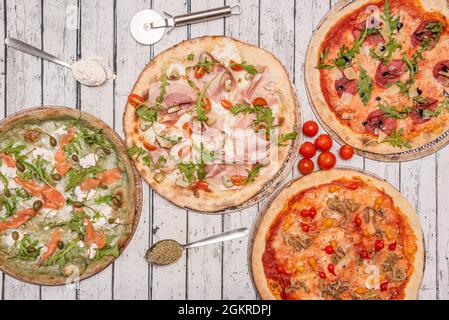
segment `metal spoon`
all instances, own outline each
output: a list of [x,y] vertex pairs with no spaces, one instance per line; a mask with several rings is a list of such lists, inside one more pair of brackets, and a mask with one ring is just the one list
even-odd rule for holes
[[[233,240],[245,237],[249,235],[249,229],[245,228],[241,228],[236,230],[227,232],[188,244],[184,245],[179,244],[176,240],[163,240],[156,243],[149,248],[145,256],[148,263],[155,265],[168,265],[174,263],[180,259],[184,250],[189,249],[196,248],[209,245]],[[161,252],[162,248],[170,250],[162,252],[163,257],[161,259]]]
[[67,62],[60,59],[44,51],[19,40],[12,38],[5,38],[5,44],[10,47],[14,49],[31,55],[52,62],[70,69],[76,80],[82,84],[88,86],[100,86],[108,80],[107,72],[101,64],[97,63],[96,68],[98,68],[97,71],[103,72],[103,73],[97,82],[93,83],[83,79],[80,79],[74,71],[73,67],[76,63],[72,65]]

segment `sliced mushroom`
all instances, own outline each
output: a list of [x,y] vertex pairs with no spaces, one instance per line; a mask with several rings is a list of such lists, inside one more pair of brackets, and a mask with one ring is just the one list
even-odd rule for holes
[[227,79],[224,83],[224,91],[226,92],[230,92],[232,89],[232,81],[231,79]]
[[168,114],[172,114],[177,112],[181,110],[181,108],[178,104],[177,106],[174,106],[168,109],[167,112]]
[[234,186],[232,181],[230,177],[225,175],[222,178],[223,185],[227,188],[232,188]]

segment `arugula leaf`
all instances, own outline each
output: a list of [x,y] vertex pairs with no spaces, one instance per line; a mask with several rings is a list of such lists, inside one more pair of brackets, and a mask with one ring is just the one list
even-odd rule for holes
[[400,17],[394,17],[391,15],[390,8],[390,4],[388,0],[384,2],[384,13],[382,17],[381,15],[382,20],[389,26],[390,35],[392,35],[394,30],[397,30],[400,23]]
[[278,139],[278,146],[284,146],[288,145],[284,143],[288,142],[286,141],[293,140],[291,141],[295,140],[298,135],[298,133],[296,132],[290,132],[292,133],[282,134]]
[[256,67],[255,69],[254,65],[248,65],[246,61],[244,61],[239,64],[235,63],[230,64],[230,68],[240,67],[242,68],[250,74],[252,75],[256,75],[258,73]]
[[96,166],[92,166],[92,167],[80,169],[71,169],[68,173],[68,181],[65,188],[65,192],[67,192],[75,188],[81,184],[86,179],[104,171],[104,169],[102,169]]
[[85,127],[81,127],[80,129],[82,140],[83,138],[84,143],[90,146],[98,146],[111,149],[115,149],[115,147],[107,138],[103,133],[102,129],[95,130],[94,132],[90,133],[88,129]]
[[37,158],[33,159],[31,163],[23,161],[22,162],[26,168],[25,172],[18,173],[18,176],[23,179],[28,180],[34,179],[44,183],[53,188],[55,184],[50,172],[46,170],[50,167],[50,162],[43,158],[42,156],[38,155]]
[[218,74],[206,84],[202,90],[198,95],[198,99],[196,103],[197,120],[204,122],[208,120],[208,118],[204,109],[205,105],[206,105],[205,100],[205,96],[207,91],[212,83],[218,76]]
[[86,231],[85,230],[84,219],[88,216],[82,211],[74,211],[72,214],[70,221],[68,222],[68,226],[72,232],[74,232],[78,234],[82,234],[84,235]]
[[429,30],[434,34],[434,38],[435,42],[438,42],[440,39],[443,29],[444,25],[440,22],[430,22],[432,23],[428,23],[425,27],[425,29]]
[[269,108],[264,107],[260,106],[247,106],[239,104],[237,104],[230,109],[231,113],[235,115],[242,113],[246,114],[251,113],[255,113],[256,115],[256,120],[254,121],[254,125],[258,125],[262,123],[265,123],[267,127],[267,131],[270,131],[274,126],[274,122],[275,120],[271,109]]
[[403,119],[407,118],[408,114],[413,111],[411,108],[406,108],[402,110],[398,110],[394,107],[393,106],[389,106],[379,105],[379,109],[383,111],[385,113],[385,117],[390,118],[399,119]]
[[38,240],[32,240],[30,235],[28,234],[27,234],[23,236],[21,240],[17,241],[16,242],[16,247],[17,245],[15,256],[12,258],[16,258],[20,260],[27,261],[35,261],[40,255],[42,249],[43,248],[38,246],[39,242]]
[[75,240],[70,243],[63,249],[57,249],[56,252],[45,261],[43,262],[44,266],[52,266],[57,264],[62,270],[65,266],[65,265],[73,260],[75,254],[77,254],[80,250],[77,244],[77,240],[76,242]]
[[386,137],[383,141],[384,143],[388,143],[394,147],[411,149],[411,145],[409,140],[404,139],[403,134],[403,130],[402,128],[397,131],[393,130],[390,135]]
[[163,109],[162,103],[165,97],[166,93],[167,93],[166,88],[168,85],[168,77],[164,72],[164,74],[161,79],[162,83],[161,84],[160,90],[160,94],[157,98],[155,102],[156,102],[156,107],[159,109]]
[[183,175],[187,182],[191,183],[193,182],[195,177],[195,173],[197,172],[197,165],[193,163],[180,163],[179,162],[178,167],[180,171]]
[[17,145],[13,142],[12,142],[8,144],[0,150],[0,153],[4,153],[14,157],[15,159],[21,158],[21,152],[25,150],[27,148],[26,145]]
[[106,240],[106,246],[101,249],[97,249],[95,260],[99,260],[106,256],[113,257],[118,257],[119,255],[119,250],[118,243],[117,243],[113,246],[111,246],[111,244],[112,240],[116,237],[112,236],[108,236]]
[[153,123],[156,122],[157,122],[158,116],[157,111],[152,108],[151,108],[146,105],[142,105],[144,106],[139,107],[136,111],[137,116],[142,119]]
[[320,53],[320,61],[316,68],[319,69],[331,69],[335,67],[331,65],[330,65],[325,62],[329,54],[329,48],[326,47],[322,53]]
[[142,148],[137,146],[138,145],[133,145],[132,147],[128,148],[128,155],[131,159],[132,158],[135,156],[139,157],[143,155],[147,154],[147,152],[146,150]]
[[248,176],[246,180],[246,184],[250,184],[255,182],[257,177],[259,176],[260,172],[263,167],[261,164],[256,164],[251,170],[247,170],[248,174]]
[[105,196],[101,196],[95,199],[94,202],[97,204],[110,204],[114,198],[114,196],[112,195],[103,195]]
[[367,105],[370,99],[372,94],[373,86],[372,80],[367,73],[365,69],[362,68],[360,73],[360,77],[358,83],[358,93],[364,105]]
[[339,51],[336,58],[333,60],[334,64],[338,67],[345,67],[350,65],[352,61],[355,57],[360,51],[360,49],[364,41],[368,35],[378,32],[377,30],[373,29],[369,29],[366,27],[364,32],[363,33],[355,42],[351,48],[350,48],[345,45],[342,46]]

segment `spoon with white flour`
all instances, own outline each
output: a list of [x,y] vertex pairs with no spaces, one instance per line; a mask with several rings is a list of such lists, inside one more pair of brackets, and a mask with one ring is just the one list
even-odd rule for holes
[[19,40],[11,38],[6,38],[4,43],[8,46],[19,51],[35,56],[71,69],[74,78],[83,85],[93,87],[102,85],[111,78],[108,73],[109,73],[98,60],[90,59],[83,59],[78,61],[72,65],[50,54]]

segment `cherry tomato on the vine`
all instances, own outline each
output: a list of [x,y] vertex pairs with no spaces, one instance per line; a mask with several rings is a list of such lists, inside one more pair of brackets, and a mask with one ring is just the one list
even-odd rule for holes
[[305,136],[310,137],[314,137],[318,134],[319,128],[318,124],[314,121],[308,121],[304,123],[303,128],[303,132]]
[[319,167],[323,170],[330,170],[335,167],[337,159],[333,153],[326,151],[322,153],[321,153],[319,157],[318,158],[318,163]]
[[316,154],[316,148],[314,144],[310,142],[304,142],[300,148],[300,154],[305,158],[309,159],[313,158]]

